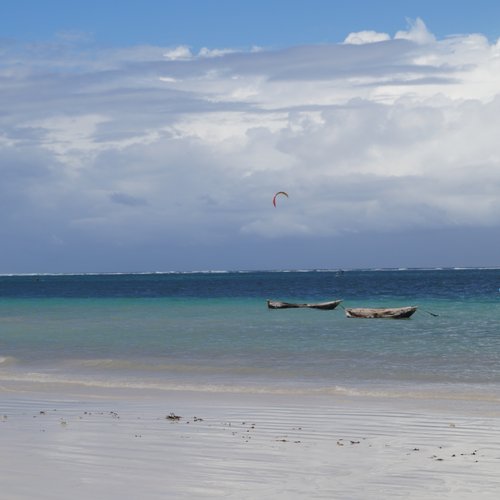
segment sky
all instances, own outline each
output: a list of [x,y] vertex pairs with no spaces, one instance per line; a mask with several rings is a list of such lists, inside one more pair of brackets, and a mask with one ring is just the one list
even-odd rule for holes
[[[479,0],[462,6],[450,1],[396,1],[256,0],[251,2],[184,0],[103,1],[1,0],[0,17],[0,273],[119,272],[281,269],[316,269],[400,267],[500,267],[500,49],[499,2]],[[289,197],[280,196],[275,207],[271,201],[277,191],[286,191]]]

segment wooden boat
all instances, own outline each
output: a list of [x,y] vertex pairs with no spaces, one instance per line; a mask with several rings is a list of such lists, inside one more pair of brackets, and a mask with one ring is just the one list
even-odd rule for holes
[[267,300],[267,305],[269,309],[276,309],[299,308],[308,308],[324,310],[332,310],[336,308],[343,300],[338,300],[325,302],[315,303],[292,303],[279,301]]
[[410,318],[417,310],[417,306],[406,306],[408,307],[390,308],[346,308],[345,313],[348,318],[377,318],[400,319]]

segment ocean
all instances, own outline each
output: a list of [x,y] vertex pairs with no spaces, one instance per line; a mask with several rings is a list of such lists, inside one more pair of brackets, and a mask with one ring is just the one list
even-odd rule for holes
[[[400,270],[332,270],[54,275],[0,275],[0,384],[21,384],[24,388],[55,387],[73,384],[88,387],[115,387],[120,389],[227,391],[379,395],[391,397],[500,400],[500,269],[408,269]],[[343,299],[343,307],[389,307],[417,305],[419,310],[408,320],[347,319],[341,306],[332,311],[304,309],[267,310],[266,299],[306,302]]]

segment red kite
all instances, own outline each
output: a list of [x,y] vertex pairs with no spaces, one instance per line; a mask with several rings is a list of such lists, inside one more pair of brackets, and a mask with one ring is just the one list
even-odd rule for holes
[[276,208],[276,200],[277,196],[281,194],[282,195],[286,196],[288,199],[288,195],[287,193],[283,191],[280,191],[276,193],[273,198],[273,204]]

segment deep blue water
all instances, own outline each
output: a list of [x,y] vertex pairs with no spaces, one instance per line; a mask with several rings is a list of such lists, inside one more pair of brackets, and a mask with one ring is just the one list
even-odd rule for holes
[[322,299],[332,295],[355,300],[379,300],[387,298],[466,300],[497,300],[500,283],[500,269],[473,269],[451,270],[398,270],[322,271],[185,273],[151,274],[115,274],[0,276],[0,298],[158,298],[162,297],[177,298],[229,298],[234,297],[247,298],[278,297]]
[[[56,381],[118,386],[172,388],[244,387],[250,390],[284,389],[288,390],[413,392],[438,390],[442,393],[500,394],[500,270],[443,270],[262,272],[159,274],[0,276],[0,381],[17,380],[50,384]],[[411,319],[398,321],[346,319],[341,308],[331,311],[303,310],[267,310],[265,300],[269,298],[296,301],[320,301],[342,298],[345,306],[388,306],[419,305],[419,310]]]

